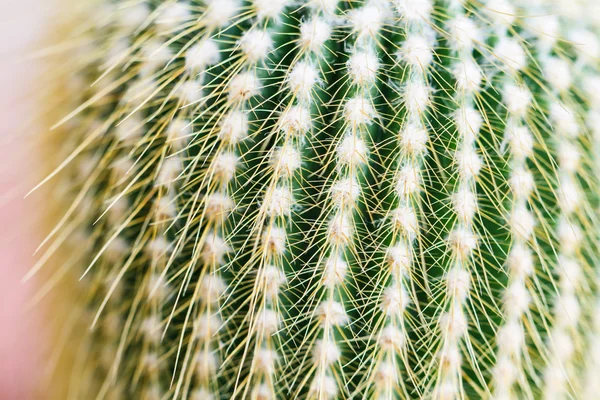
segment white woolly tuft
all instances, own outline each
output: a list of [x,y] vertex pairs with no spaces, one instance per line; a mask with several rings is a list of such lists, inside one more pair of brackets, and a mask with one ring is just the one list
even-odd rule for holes
[[534,15],[526,20],[531,31],[537,35],[543,50],[547,51],[553,47],[560,35],[560,23],[557,15]]
[[544,76],[550,87],[560,92],[566,91],[572,85],[573,77],[569,63],[563,59],[555,57],[552,57],[544,64],[543,69]]
[[182,146],[189,138],[192,134],[192,128],[189,121],[181,118],[177,118],[172,120],[168,126],[166,132],[169,143],[178,148]]
[[472,107],[464,106],[457,110],[454,116],[454,119],[457,131],[463,140],[465,148],[471,146],[475,141],[483,123],[482,115]]
[[267,19],[276,20],[276,21],[280,18],[281,14],[286,6],[290,3],[290,0],[252,0],[258,20],[261,21]]
[[535,219],[531,212],[523,205],[518,205],[513,208],[510,214],[509,221],[510,230],[512,235],[517,238],[526,241],[530,239],[534,231],[535,225]]
[[504,86],[503,99],[509,113],[512,115],[519,117],[524,117],[532,101],[532,94],[525,86],[509,83]]
[[150,17],[151,11],[147,4],[143,3],[139,3],[127,6],[123,8],[118,10],[118,23],[120,27],[124,28],[129,31],[132,31],[140,27]]
[[249,129],[248,114],[241,111],[231,111],[222,118],[219,124],[219,130],[218,137],[226,144],[236,144],[247,137]]
[[464,260],[468,258],[476,247],[478,242],[477,237],[471,230],[463,226],[459,226],[450,233],[448,240],[450,246],[455,257],[460,260]]
[[582,278],[582,270],[580,265],[578,261],[570,257],[563,255],[559,255],[558,259],[558,263],[560,282],[561,290],[565,293],[574,293],[577,288],[578,288]]
[[217,64],[220,60],[220,50],[217,44],[213,40],[208,39],[198,42],[200,43],[195,44],[188,49],[185,54],[185,64],[188,69],[192,71],[199,71],[207,67],[207,66]]
[[504,356],[498,359],[496,363],[492,372],[495,382],[502,386],[509,386],[513,384],[517,378],[518,370],[512,361],[508,357]]
[[516,243],[512,248],[510,252],[508,257],[507,264],[511,271],[511,274],[514,274],[515,278],[521,279],[525,277],[529,276],[533,273],[534,269],[533,259],[533,255],[531,251],[525,244],[521,243]]
[[563,175],[560,179],[558,189],[558,193],[559,203],[562,210],[567,214],[569,214],[573,212],[577,209],[581,202],[581,196],[580,189],[574,180],[572,176],[568,175]]
[[254,361],[256,369],[264,374],[271,375],[274,373],[276,364],[278,360],[278,356],[276,352],[269,349],[263,348],[258,350],[254,356]]
[[388,316],[401,316],[404,311],[410,302],[410,298],[405,288],[401,285],[395,284],[385,289],[382,297],[380,306],[382,311]]
[[211,27],[223,27],[230,23],[233,18],[240,9],[241,8],[241,4],[239,0],[205,0],[207,7],[205,12],[205,16],[202,20],[206,22]]
[[386,17],[386,10],[383,6],[371,3],[359,8],[354,8],[347,13],[348,18],[353,27],[353,30],[361,37],[376,36],[381,29]]
[[324,400],[332,400],[337,397],[338,393],[338,386],[334,378],[328,375],[317,374],[314,379],[310,386],[309,392],[309,396],[313,396],[310,398],[318,398]]
[[397,173],[397,179],[395,188],[397,193],[399,197],[403,199],[410,195],[416,194],[420,189],[420,184],[421,180],[420,169],[412,165],[406,165]]
[[424,68],[431,64],[433,57],[433,51],[431,41],[426,37],[418,35],[409,35],[403,43],[398,55],[398,57],[414,67],[419,67]]
[[115,135],[119,141],[131,141],[139,139],[142,136],[143,132],[144,123],[141,119],[137,113],[130,116],[126,119],[120,122],[116,127],[114,131]]
[[156,274],[151,274],[148,280],[146,290],[149,300],[156,300],[163,301],[169,293],[169,288],[165,278],[160,275]]
[[468,324],[466,316],[464,312],[460,306],[454,306],[450,311],[446,312],[441,316],[439,321],[442,334],[450,340],[456,340],[463,336],[467,332]]
[[509,143],[512,156],[520,160],[533,156],[534,137],[526,126],[512,126],[508,125],[506,132],[506,139]]
[[238,157],[235,153],[231,152],[222,152],[217,155],[214,159],[212,163],[213,173],[215,178],[222,183],[225,184],[229,183],[235,175],[238,163]]
[[505,308],[505,312],[508,318],[518,318],[524,314],[528,310],[531,300],[529,293],[523,281],[521,280],[514,280],[506,289],[503,298]]
[[165,160],[160,167],[158,175],[155,182],[155,186],[167,186],[171,185],[181,172],[182,166],[182,162],[180,158],[175,156]]
[[256,386],[254,390],[253,389],[252,399],[257,400],[275,400],[275,398],[271,389],[268,384],[264,383],[261,384],[257,386]]
[[521,351],[525,343],[525,336],[523,327],[519,321],[509,321],[499,329],[497,336],[497,344],[500,351],[510,355],[518,355]]
[[477,210],[477,198],[475,194],[468,186],[464,185],[459,188],[459,190],[452,195],[452,200],[453,208],[457,215],[460,221],[467,223],[473,220],[473,218]]
[[155,21],[156,24],[164,29],[171,30],[179,28],[190,20],[191,15],[189,5],[184,2],[170,2],[168,3],[162,4],[159,10],[158,16]]
[[446,370],[457,371],[462,364],[462,357],[458,345],[454,342],[448,342],[444,347],[440,353],[440,363],[442,368]]
[[483,42],[483,36],[474,21],[467,17],[461,15],[448,22],[449,26],[449,37],[452,47],[456,50],[463,50],[466,52],[473,48],[475,44],[479,44]]
[[256,317],[254,330],[259,333],[267,337],[271,336],[276,333],[279,329],[281,323],[279,314],[273,310],[265,307],[262,311],[260,311]]
[[404,347],[406,339],[404,334],[396,326],[389,325],[382,330],[379,338],[378,343],[384,350],[388,350],[397,351]]
[[561,251],[567,255],[572,255],[577,253],[581,246],[583,241],[584,236],[582,231],[580,227],[574,223],[570,222],[565,218],[561,218],[558,224],[557,233],[558,239],[561,245]]
[[299,37],[300,46],[313,53],[321,53],[326,41],[331,37],[331,25],[324,20],[315,18],[311,20],[303,22],[300,27],[300,39]]
[[416,124],[410,123],[400,132],[400,144],[405,151],[409,154],[414,155],[419,155],[423,154],[426,150],[429,136],[427,131],[423,126]]
[[562,141],[559,146],[557,150],[557,156],[560,168],[564,172],[572,174],[576,173],[580,165],[581,154],[576,144],[570,141]]
[[386,259],[389,266],[392,276],[399,277],[407,275],[410,271],[412,264],[412,254],[410,247],[404,243],[400,242],[389,248],[386,253]]
[[212,352],[203,349],[197,352],[194,362],[195,362],[195,369],[194,369],[196,376],[199,380],[209,379],[215,376],[218,365],[217,356]]
[[374,378],[375,384],[384,387],[390,386],[396,382],[398,378],[397,373],[397,368],[392,362],[388,361],[383,361],[377,368]]
[[578,53],[585,61],[593,63],[600,57],[600,43],[596,35],[592,32],[588,30],[584,29],[577,29],[569,33],[570,40],[576,49],[577,49]]
[[353,227],[352,223],[349,217],[343,213],[340,213],[332,218],[329,222],[327,232],[327,238],[330,243],[337,246],[344,246],[349,244],[351,239],[352,239]]
[[215,304],[221,297],[225,293],[226,285],[223,279],[215,275],[206,274],[202,279],[200,283],[201,289],[199,293],[201,299],[207,304]]
[[455,154],[458,172],[463,180],[470,179],[476,177],[479,173],[483,165],[483,162],[475,149],[471,147],[462,149]]
[[309,0],[309,7],[322,11],[325,14],[334,14],[338,6],[339,0]]
[[273,48],[273,41],[270,34],[266,30],[260,29],[251,29],[243,34],[240,40],[240,47],[246,58],[248,63],[252,64],[265,59]]
[[345,178],[340,180],[333,184],[330,190],[332,202],[339,207],[346,207],[355,204],[355,203],[360,195],[360,186],[355,178]]
[[418,223],[417,216],[413,208],[409,206],[400,206],[391,212],[391,219],[396,228],[409,235],[409,237],[413,237],[417,233]]
[[533,190],[535,186],[534,178],[531,172],[521,167],[519,167],[513,170],[509,181],[511,188],[514,193],[516,198],[525,198],[529,197]]
[[267,215],[272,216],[290,216],[292,207],[294,203],[293,195],[289,188],[285,187],[277,187],[272,190],[266,191],[262,208]]
[[[570,336],[565,332],[559,329],[554,329],[550,335],[550,344],[553,350],[553,354],[557,357],[558,361],[563,362],[571,357],[574,351],[574,345],[572,340]],[[560,369],[565,369],[562,365]]]
[[316,341],[313,350],[313,361],[315,365],[326,366],[333,364],[339,360],[341,356],[341,351],[333,341],[325,339],[320,339]]
[[322,284],[326,287],[330,289],[340,285],[344,281],[346,274],[348,270],[348,266],[346,262],[340,258],[335,256],[327,259],[324,263],[323,275],[322,280]]
[[413,115],[419,115],[423,113],[429,104],[430,101],[429,96],[431,89],[421,80],[409,81],[404,87],[403,96],[405,106],[408,112]]
[[213,264],[223,264],[225,256],[231,249],[225,240],[216,234],[211,233],[206,236],[203,248],[202,247],[201,257],[204,263],[208,265]]
[[429,21],[433,7],[433,2],[430,0],[392,0],[397,8],[399,13],[401,17],[409,21],[419,21],[421,20],[425,22]]
[[331,299],[329,299],[321,303],[317,309],[316,313],[324,328],[332,326],[342,326],[346,325],[350,321],[344,309],[343,305],[336,301]]
[[285,229],[277,227],[272,226],[265,229],[262,235],[262,244],[267,252],[268,254],[280,256],[284,254],[286,250],[286,246],[287,234]]
[[455,65],[453,69],[453,74],[456,80],[458,92],[473,92],[478,90],[482,80],[482,73],[480,67],[470,58],[465,60],[461,60],[457,63]]
[[517,13],[514,6],[510,2],[506,0],[490,0],[486,2],[488,14],[496,23],[501,25],[510,26],[514,23]]
[[344,116],[346,121],[348,125],[353,126],[369,124],[376,114],[372,104],[368,99],[359,97],[358,97],[347,100],[344,109]]
[[456,266],[447,273],[445,278],[448,295],[452,297],[456,297],[461,302],[467,298],[471,287],[471,278],[469,272],[461,267]]
[[494,54],[498,59],[502,63],[509,68],[516,71],[523,70],[527,65],[527,56],[522,46],[517,40],[503,36],[495,46],[494,50]]
[[300,61],[293,67],[288,76],[288,82],[291,92],[295,94],[300,101],[309,101],[312,97],[312,90],[319,80],[319,72],[313,65],[307,62]]
[[193,80],[189,80],[182,83],[177,89],[176,95],[182,100],[185,105],[187,105],[198,102],[202,98],[204,94],[202,90],[202,86],[199,81]]
[[259,94],[261,88],[259,80],[254,74],[250,72],[241,73],[231,79],[228,90],[229,92],[229,101],[246,101],[251,97]]
[[258,280],[264,292],[266,297],[271,300],[275,300],[279,294],[281,288],[287,281],[285,274],[278,268],[272,265],[268,265],[259,272],[260,275]]
[[345,137],[338,146],[336,150],[339,163],[342,165],[348,165],[352,167],[366,163],[368,150],[367,146],[363,140],[351,134]]
[[299,136],[307,133],[311,128],[311,122],[312,120],[309,109],[305,107],[296,105],[290,107],[282,112],[278,122],[278,128],[288,136]]
[[352,83],[356,85],[366,85],[375,83],[377,76],[377,72],[379,68],[379,61],[376,55],[369,51],[360,51],[362,52],[357,52],[351,55],[347,62],[346,66]]
[[200,340],[205,341],[210,339],[215,336],[220,329],[223,323],[219,317],[215,314],[211,315],[204,313],[195,318],[195,325],[194,329],[195,337]]
[[285,178],[291,177],[294,172],[301,167],[302,163],[300,153],[294,148],[290,146],[286,146],[275,149],[272,154],[270,162],[274,169],[274,173],[278,176]]

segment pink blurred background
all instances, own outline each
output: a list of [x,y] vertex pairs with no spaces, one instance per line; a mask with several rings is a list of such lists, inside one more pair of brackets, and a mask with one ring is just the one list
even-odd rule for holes
[[41,239],[42,233],[36,225],[36,206],[40,200],[39,195],[24,199],[24,194],[31,189],[39,177],[34,177],[35,165],[39,159],[36,155],[37,150],[30,139],[44,131],[34,122],[36,107],[33,94],[42,89],[39,77],[43,70],[41,62],[26,60],[27,56],[44,35],[48,27],[51,0],[0,0],[0,318],[0,400],[24,400],[35,398],[34,389],[42,374],[43,366],[41,356],[45,334],[41,307],[32,308],[26,303],[36,291],[35,279],[24,284],[21,279],[34,263],[33,251]]

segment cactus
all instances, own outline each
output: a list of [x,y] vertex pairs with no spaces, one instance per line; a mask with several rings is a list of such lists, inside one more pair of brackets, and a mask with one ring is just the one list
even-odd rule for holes
[[[61,246],[71,249],[67,267],[79,279],[66,335],[84,336],[70,374],[72,398],[230,399],[563,398],[593,398],[600,369],[600,308],[598,260],[598,153],[600,146],[600,47],[597,37],[600,22],[579,3],[439,0],[145,0],[92,2],[69,50],[69,109],[55,126],[63,133],[61,163],[49,177],[69,204],[64,216],[45,241],[44,261]],[[82,332],[75,327],[79,320],[92,329]]]

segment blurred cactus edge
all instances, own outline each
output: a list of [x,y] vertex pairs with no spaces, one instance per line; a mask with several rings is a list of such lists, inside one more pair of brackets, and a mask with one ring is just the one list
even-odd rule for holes
[[332,399],[600,399],[600,3],[596,0],[161,0],[65,0],[54,11],[60,18],[40,53],[47,63],[48,89],[43,100],[48,126],[38,140],[45,170],[29,190],[48,193],[42,210],[48,218],[35,265],[24,278],[43,276],[41,296],[52,295],[50,353],[42,366],[50,375],[43,399],[219,400]]

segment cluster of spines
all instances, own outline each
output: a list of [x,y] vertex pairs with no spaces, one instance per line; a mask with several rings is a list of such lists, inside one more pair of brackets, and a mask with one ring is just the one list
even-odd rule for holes
[[452,122],[456,130],[454,155],[451,166],[454,170],[455,182],[450,190],[451,211],[457,217],[446,238],[449,255],[449,262],[442,278],[445,291],[442,304],[443,313],[437,315],[439,327],[440,343],[437,356],[438,368],[433,382],[435,397],[442,399],[450,399],[462,396],[465,390],[462,373],[463,363],[462,348],[473,358],[473,345],[470,341],[467,306],[477,257],[475,253],[480,239],[475,222],[478,207],[477,186],[478,177],[483,165],[482,156],[478,153],[477,140],[483,121],[481,111],[477,108],[483,73],[475,58],[474,49],[483,42],[484,38],[473,17],[466,13],[465,4],[460,1],[451,1],[448,5],[448,19],[443,28],[447,35],[450,51],[450,64],[448,68],[455,83],[451,100],[456,108],[452,115]]
[[510,242],[504,267],[507,276],[506,287],[502,292],[501,307],[503,320],[497,330],[495,340],[497,349],[492,374],[492,392],[495,399],[514,398],[514,386],[517,381],[522,382],[526,379],[524,372],[524,359],[528,356],[525,351],[525,325],[529,325],[531,329],[535,329],[535,324],[530,324],[527,313],[530,305],[529,280],[534,271],[534,250],[536,246],[534,239],[535,218],[530,208],[532,194],[535,188],[533,176],[527,165],[528,159],[533,156],[534,138],[528,127],[528,112],[532,102],[532,95],[525,84],[521,75],[527,64],[527,57],[519,38],[508,34],[515,35],[509,28],[514,24],[515,8],[509,3],[501,3],[494,10],[498,39],[494,53],[503,68],[503,78],[499,85],[504,107],[505,122],[503,146],[508,155],[508,182],[511,195],[507,202],[507,221],[510,237]]
[[[556,340],[578,341],[580,321],[572,315],[590,312],[582,302],[587,295],[572,278],[588,267],[581,254],[583,215],[569,206],[570,194],[583,192],[578,137],[556,143],[538,137],[543,151],[557,154],[558,182],[554,182],[562,217],[557,224],[542,222],[539,230],[554,230],[558,257],[542,253],[536,240],[531,165],[534,142],[525,120],[533,101],[521,74],[528,61],[514,27],[516,10],[504,1],[488,2],[485,17],[460,0],[434,7],[429,0],[344,2],[315,0],[300,8],[302,19],[292,56],[277,54],[286,46],[287,24],[295,19],[292,1],[206,1],[202,6],[178,1],[117,7],[118,28],[109,28],[114,44],[86,107],[115,94],[118,100],[105,123],[99,123],[85,141],[97,147],[81,193],[87,192],[87,208],[98,208],[94,197],[105,198],[94,233],[100,248],[87,271],[107,280],[91,304],[101,310],[93,314],[106,328],[97,342],[112,342],[115,349],[97,354],[110,359],[102,391],[116,395],[123,387],[115,384],[120,361],[146,398],[163,398],[167,393],[190,398],[221,398],[225,393],[264,400],[279,397],[288,392],[316,398],[337,398],[360,394],[389,399],[430,391],[438,399],[465,396],[478,386],[496,398],[513,397],[515,380],[528,384],[521,358],[525,353],[524,324],[533,331],[540,322],[527,314],[530,298],[538,296],[537,307],[550,314],[551,326],[547,339],[550,385],[574,379],[571,366],[561,380],[553,378]],[[478,197],[491,185],[479,173],[489,167],[490,143],[478,137],[481,126],[491,124],[481,104],[482,60],[487,52],[492,70],[505,75],[497,87],[507,112],[503,124],[510,191],[505,212],[509,241],[505,263],[508,286],[495,301],[502,320],[494,333],[497,351],[492,355],[478,355],[494,346],[473,347],[467,314],[480,309],[470,302],[482,300],[470,279],[490,276],[478,270],[491,237],[479,219]],[[439,130],[447,135],[455,129],[457,137],[441,139],[453,153],[446,196],[453,223],[446,238],[449,260],[442,277],[442,292],[428,300],[414,270],[424,246],[440,246],[444,233],[423,230],[422,190],[428,188],[430,130],[436,131],[434,86],[445,86],[431,76],[437,32],[451,45],[448,69],[453,82],[451,124]],[[562,93],[548,94],[549,112],[557,137],[582,121],[565,126],[566,114],[560,112],[570,101],[572,63],[550,57],[541,64],[557,66],[544,71],[545,79]],[[546,311],[539,300],[532,253],[549,261],[558,279],[554,309]],[[384,202],[365,198],[376,188],[370,181],[381,169],[393,173],[392,208],[378,209]],[[322,73],[331,35],[345,36],[341,67],[327,76]],[[303,158],[319,145],[325,172],[317,198],[304,202],[317,174],[303,168],[316,160]],[[397,120],[392,156],[377,166],[380,149],[372,131],[388,133],[387,118]],[[365,333],[366,314],[351,322],[350,313],[377,307],[375,324],[367,334],[373,343],[358,349],[355,332]],[[431,326],[413,327],[407,317],[425,304],[436,309]],[[307,307],[289,306],[286,292],[301,290],[311,298]],[[320,212],[315,221],[304,220],[296,207],[315,201]],[[330,101],[317,98],[315,88],[321,81],[337,89]],[[135,292],[126,314],[118,307],[123,285]],[[302,235],[313,255],[299,254],[291,240]],[[316,264],[316,280],[297,268],[305,261]],[[402,43],[388,43],[390,32],[401,25]],[[112,167],[107,179],[100,177],[94,162]],[[376,227],[368,221],[370,213],[383,215],[386,222]],[[390,110],[376,101],[387,89],[399,101],[384,99]],[[363,274],[374,261],[380,269],[375,278]],[[359,287],[363,278],[376,287],[373,295]],[[413,343],[409,331],[429,333]],[[463,352],[468,353],[472,367],[462,365]],[[555,43],[539,37],[548,52]],[[290,315],[299,309],[311,313],[308,317]],[[391,58],[399,74],[388,74]],[[97,181],[102,195],[88,190]],[[331,114],[335,121],[315,127]],[[582,113],[571,104],[570,117]],[[175,372],[171,385],[163,377]],[[428,365],[413,370],[415,361]],[[310,237],[322,230],[324,239]],[[428,347],[439,339],[439,349]],[[389,48],[400,49],[390,57]],[[424,269],[422,279],[432,276]],[[311,230],[297,233],[309,224]]]
[[339,84],[338,91],[345,93],[328,108],[334,120],[323,128],[325,133],[321,146],[326,147],[323,189],[320,213],[315,223],[322,227],[323,238],[316,243],[316,256],[313,261],[316,265],[317,277],[314,292],[315,300],[312,312],[315,326],[313,339],[309,339],[310,372],[309,393],[310,398],[331,399],[346,395],[348,391],[347,361],[341,355],[348,350],[346,342],[353,335],[347,328],[350,322],[349,311],[357,307],[348,291],[352,285],[349,280],[356,264],[356,241],[362,171],[367,162],[368,154],[367,140],[368,126],[375,115],[371,94],[379,64],[375,51],[368,45],[373,26],[368,14],[379,11],[366,2],[346,8],[342,6],[338,16],[331,15],[326,17],[337,17],[347,25],[345,32],[348,36],[348,57],[342,70],[347,73],[336,74],[338,82],[331,84],[332,78],[325,81],[331,85]]
[[576,219],[583,198],[578,178],[581,157],[578,140],[583,131],[571,101],[570,91],[574,82],[574,70],[570,60],[558,49],[559,44],[553,44],[558,55],[540,54],[542,69],[551,89],[547,97],[550,119],[553,129],[553,136],[549,145],[554,147],[556,154],[556,183],[557,215],[554,228],[556,260],[552,264],[556,290],[552,308],[551,325],[546,339],[548,348],[547,361],[544,370],[544,380],[543,397],[549,399],[563,396],[572,391],[575,380],[573,358],[577,349],[579,338],[578,329],[582,306],[579,298],[580,282],[584,268],[580,252],[583,240],[583,234]]
[[[241,368],[236,379],[238,383],[234,395],[261,400],[275,399],[278,395],[280,378],[276,373],[281,369],[282,355],[278,333],[283,319],[283,306],[279,298],[280,291],[286,280],[284,265],[288,244],[286,228],[293,204],[292,189],[289,185],[294,171],[287,164],[289,154],[282,152],[293,150],[293,140],[304,134],[310,119],[306,114],[294,113],[288,109],[283,111],[278,124],[270,127],[267,122],[273,118],[272,112],[268,113],[266,119],[255,121],[258,126],[252,134],[252,146],[244,159],[248,165],[256,161],[251,157],[265,157],[261,151],[266,141],[272,140],[270,134],[263,134],[262,130],[273,129],[274,142],[279,143],[280,133],[284,136],[281,154],[271,154],[271,163],[266,167],[269,172],[261,171],[251,172],[250,167],[246,172],[248,181],[266,179],[264,190],[254,195],[259,204],[258,210],[243,211],[251,220],[248,232],[244,233],[242,243],[250,245],[249,258],[237,273],[237,293],[247,297],[247,314],[242,321],[247,333],[241,333],[237,346],[243,361],[248,360],[248,376],[240,381]],[[278,83],[269,83],[269,77],[261,72],[267,72],[275,63],[268,59],[280,44],[276,37],[285,27],[284,17],[287,13],[288,1],[253,1],[250,5],[252,15],[256,17],[256,23],[241,35],[238,43],[245,70],[232,79],[255,79],[255,85],[263,88],[259,103],[264,107],[271,100],[266,92]],[[252,113],[257,116],[263,115],[253,109]],[[241,87],[240,93],[249,92]],[[240,286],[248,284],[250,289]],[[234,81],[230,87],[237,87]],[[259,175],[270,175],[266,178]],[[252,212],[256,213],[250,218]]]
[[[384,208],[385,202],[370,202],[375,212],[381,214],[384,220],[377,231],[375,250],[384,253],[381,258],[377,259],[373,281],[375,294],[367,299],[367,307],[377,307],[372,328],[368,334],[374,343],[368,345],[361,354],[365,363],[374,358],[373,365],[369,367],[373,372],[365,375],[363,384],[368,395],[380,399],[407,397],[410,390],[421,389],[407,386],[407,382],[414,382],[415,376],[407,348],[410,344],[407,338],[410,322],[407,311],[412,303],[417,304],[419,300],[415,296],[415,265],[419,264],[418,256],[420,201],[424,163],[429,141],[429,127],[427,121],[427,110],[432,101],[429,71],[433,58],[435,33],[431,26],[432,2],[425,1],[412,4],[408,2],[391,2],[388,8],[381,8],[379,18],[383,24],[374,37],[376,46],[384,47],[384,62],[391,65],[383,64],[378,77],[383,105],[382,118],[388,118],[393,123],[381,122],[381,127],[391,138],[383,141],[392,149],[388,156],[378,151],[385,176],[392,184],[389,199],[390,207]],[[394,31],[391,38],[384,38],[391,27],[398,24],[403,27],[403,35]]]

